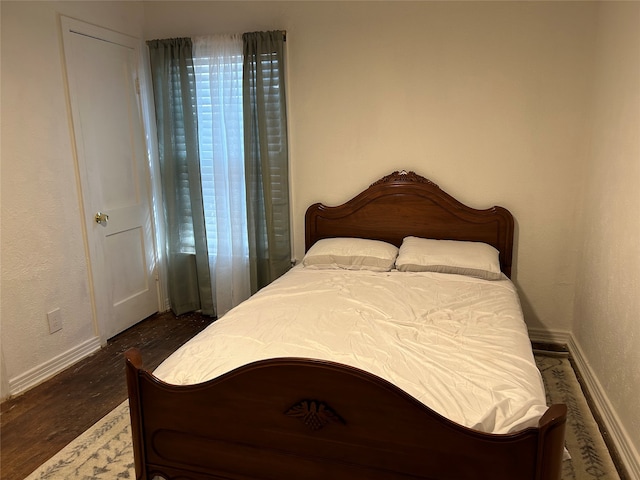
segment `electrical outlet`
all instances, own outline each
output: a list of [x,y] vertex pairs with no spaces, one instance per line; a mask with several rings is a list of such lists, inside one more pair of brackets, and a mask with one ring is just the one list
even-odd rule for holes
[[47,317],[49,325],[49,330],[51,334],[62,329],[62,324],[61,313],[59,308],[54,310],[47,313]]

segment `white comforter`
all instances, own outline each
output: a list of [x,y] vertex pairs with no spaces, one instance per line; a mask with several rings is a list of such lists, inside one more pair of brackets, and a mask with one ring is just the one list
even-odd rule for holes
[[157,368],[155,375],[164,381],[175,384],[192,384],[206,381],[252,361],[277,357],[304,357],[335,361],[369,371],[395,384],[440,414],[460,424],[486,432],[505,433],[535,425],[547,408],[540,374],[535,365],[515,286],[508,280],[488,281],[457,275],[400,272],[376,273],[364,271],[313,270],[300,265],[228,313],[182,347]]

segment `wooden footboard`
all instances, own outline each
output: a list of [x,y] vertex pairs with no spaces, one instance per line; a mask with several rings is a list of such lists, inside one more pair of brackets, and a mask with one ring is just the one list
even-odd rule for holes
[[486,434],[460,426],[441,416],[387,381],[359,369],[330,362],[295,358],[261,361],[244,366],[208,382],[190,386],[175,386],[164,383],[143,369],[140,352],[133,348],[125,353],[136,475],[137,479],[151,479],[156,475],[169,479],[253,479],[294,480],[387,479],[559,480],[567,409],[564,405],[552,405],[540,421],[539,427],[504,435]]

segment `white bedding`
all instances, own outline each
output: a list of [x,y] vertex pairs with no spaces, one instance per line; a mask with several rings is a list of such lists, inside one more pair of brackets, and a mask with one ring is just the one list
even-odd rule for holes
[[298,266],[228,313],[182,347],[157,368],[155,375],[164,381],[175,384],[192,384],[206,381],[252,361],[277,357],[304,357],[335,361],[364,369],[395,384],[440,414],[460,424],[486,432],[505,433],[536,425],[539,418],[547,410],[542,380],[535,364],[515,287],[508,279],[489,281],[462,276],[436,273],[384,272],[333,270],[314,270]]

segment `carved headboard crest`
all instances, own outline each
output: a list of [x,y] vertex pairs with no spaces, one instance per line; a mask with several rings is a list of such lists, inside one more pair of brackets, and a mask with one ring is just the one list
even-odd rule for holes
[[400,170],[392,173],[371,184],[371,186],[374,186],[382,184],[403,182],[410,183],[417,183],[428,184],[433,186],[439,188],[435,183],[424,177],[412,171]]

